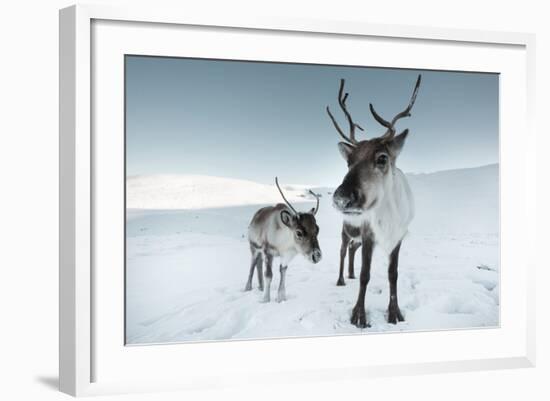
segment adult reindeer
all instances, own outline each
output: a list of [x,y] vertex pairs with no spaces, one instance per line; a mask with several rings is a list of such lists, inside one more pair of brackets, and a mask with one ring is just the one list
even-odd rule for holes
[[327,112],[338,133],[345,140],[337,145],[348,166],[348,171],[341,184],[333,194],[333,206],[344,215],[339,284],[343,284],[343,261],[345,250],[350,242],[350,275],[353,275],[353,253],[360,243],[362,247],[362,262],[359,295],[351,316],[351,323],[363,328],[368,326],[364,304],[366,291],[370,276],[371,262],[374,245],[378,246],[389,255],[389,265],[388,274],[390,289],[390,296],[387,321],[394,324],[404,319],[399,308],[397,295],[398,261],[400,247],[414,214],[414,203],[413,196],[405,176],[396,166],[396,160],[402,149],[408,134],[408,128],[396,135],[395,123],[402,118],[408,117],[415,102],[421,81],[419,74],[408,106],[390,121],[385,120],[375,110],[371,102],[369,108],[376,121],[387,128],[382,136],[368,140],[358,141],[355,136],[355,129],[364,130],[353,121],[346,104],[348,93],[343,94],[345,81],[341,79],[338,100],[349,125],[349,134],[345,135],[327,105]]
[[[288,265],[293,258],[299,253],[303,255],[314,263],[318,263],[322,256],[317,237],[319,230],[315,217],[319,207],[319,196],[309,191],[317,200],[316,207],[305,213],[297,212],[284,195],[278,183],[279,179],[275,178],[276,185],[285,203],[263,208],[257,211],[250,222],[248,235],[251,253],[251,264],[247,283],[245,288],[246,292],[252,289],[252,281],[255,269],[257,270],[259,286],[264,292],[264,302],[270,302],[270,289],[272,278],[272,262],[274,257],[280,257],[280,281],[277,300],[280,302],[286,300],[285,276]],[[265,257],[265,291],[262,274],[262,264]]]

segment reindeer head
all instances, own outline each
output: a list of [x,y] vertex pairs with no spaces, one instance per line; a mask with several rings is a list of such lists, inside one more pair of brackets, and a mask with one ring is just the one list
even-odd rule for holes
[[337,131],[344,140],[338,144],[339,149],[348,166],[348,171],[341,184],[335,191],[333,195],[333,203],[336,209],[346,215],[360,215],[373,208],[383,200],[386,193],[391,187],[397,158],[403,147],[408,134],[408,128],[396,136],[395,124],[400,118],[409,117],[416,98],[422,77],[419,74],[414,90],[407,108],[396,115],[390,122],[382,118],[370,103],[370,110],[377,122],[388,129],[382,136],[368,140],[357,141],[355,137],[355,128],[359,128],[363,132],[363,128],[354,122],[345,104],[349,94],[344,92],[345,81],[341,79],[338,97],[339,104],[345,115],[349,125],[349,136],[345,135],[327,106],[326,110]]
[[319,207],[319,196],[312,191],[308,191],[317,199],[316,207],[305,213],[301,213],[297,212],[284,195],[279,185],[277,177],[275,179],[276,185],[283,199],[291,211],[284,209],[280,212],[281,222],[292,231],[295,245],[299,252],[314,263],[318,263],[321,260],[322,256],[317,237],[319,232],[319,228],[316,222],[315,216]]

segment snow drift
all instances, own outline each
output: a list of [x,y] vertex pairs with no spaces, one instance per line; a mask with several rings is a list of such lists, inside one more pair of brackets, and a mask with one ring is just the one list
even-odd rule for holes
[[[416,201],[417,214],[401,249],[398,288],[400,305],[406,321],[393,326],[386,323],[385,316],[388,301],[387,256],[375,250],[366,300],[367,316],[373,326],[365,331],[349,324],[350,312],[357,298],[358,281],[348,279],[346,287],[336,287],[339,257],[341,217],[331,206],[332,188],[312,188],[322,195],[317,219],[320,227],[319,239],[324,258],[315,266],[300,257],[294,259],[287,272],[287,302],[262,304],[259,290],[244,292],[250,257],[246,235],[248,223],[259,206],[281,202],[276,186],[224,178],[192,176],[152,176],[130,177],[127,182],[127,259],[126,318],[127,342],[131,344],[323,335],[396,331],[491,327],[499,325],[499,304],[498,165],[482,167],[408,176]],[[315,203],[304,186],[285,186],[285,192],[299,211],[311,208]],[[278,269],[274,268],[273,287],[278,285]],[[356,257],[356,268],[360,269],[360,252]]]

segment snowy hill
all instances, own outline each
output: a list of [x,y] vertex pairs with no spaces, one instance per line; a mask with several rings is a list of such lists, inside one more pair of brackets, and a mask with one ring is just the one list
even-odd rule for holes
[[466,227],[469,232],[497,232],[499,221],[499,169],[497,164],[474,168],[451,170],[427,174],[408,174],[407,177],[415,198],[416,215],[411,226],[411,230],[419,230],[428,229],[446,233],[455,232],[463,232]]
[[[194,175],[142,175],[127,178],[127,207],[131,209],[154,209],[158,210],[175,209],[201,209],[259,204],[273,204],[281,202],[281,198],[274,185],[267,185],[239,179]],[[303,186],[288,186],[280,182],[288,201],[302,201],[309,196]]]

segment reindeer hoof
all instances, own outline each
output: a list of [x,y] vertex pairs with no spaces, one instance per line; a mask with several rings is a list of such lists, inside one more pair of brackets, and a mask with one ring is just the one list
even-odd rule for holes
[[359,306],[355,306],[353,309],[350,321],[353,324],[359,328],[365,328],[370,327],[370,323],[367,323],[366,316],[366,312],[364,307],[363,306],[357,307]]
[[248,284],[247,284],[244,290],[245,291],[250,291],[252,290],[252,286]]
[[349,274],[348,277],[350,279],[356,279],[356,276],[353,274]]
[[260,291],[263,291],[264,289],[264,287],[262,286],[260,286],[258,287]]
[[338,286],[345,286],[346,284],[343,277],[339,277],[339,278],[336,284]]
[[400,311],[399,307],[391,307],[389,308],[388,309],[388,323],[393,324],[397,324],[398,321],[401,322],[405,320],[403,316]]

